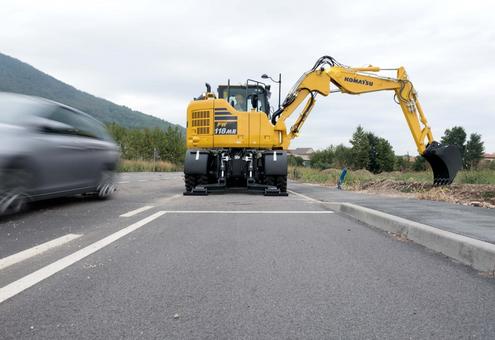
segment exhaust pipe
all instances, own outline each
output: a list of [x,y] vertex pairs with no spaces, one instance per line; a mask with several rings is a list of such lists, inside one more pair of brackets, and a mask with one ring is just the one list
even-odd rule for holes
[[452,183],[459,170],[462,170],[462,160],[459,148],[455,145],[449,145],[447,144],[443,145],[435,141],[428,145],[422,156],[427,160],[431,167],[434,175],[434,179],[433,184],[437,186],[448,185]]

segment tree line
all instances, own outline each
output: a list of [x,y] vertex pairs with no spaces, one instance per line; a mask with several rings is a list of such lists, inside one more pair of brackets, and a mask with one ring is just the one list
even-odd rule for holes
[[[396,170],[403,171],[408,170],[421,171],[426,170],[428,166],[426,161],[422,156],[411,157],[408,155],[396,155],[390,143],[385,139],[365,130],[362,126],[358,126],[350,139],[350,148],[342,144],[335,146],[331,146],[323,150],[319,150],[312,154],[310,161],[310,166],[319,169],[348,167],[352,169],[365,169],[373,173],[387,172]],[[481,135],[474,133],[470,134],[469,140],[467,140],[467,135],[463,127],[454,126],[453,128],[445,130],[444,136],[441,139],[441,143],[452,144],[457,145],[461,152],[464,169],[473,169],[477,168],[483,158],[484,150],[484,143],[481,139]],[[290,156],[289,163],[294,166],[303,166],[303,160],[299,157]]]
[[[408,155],[396,155],[390,143],[385,139],[365,130],[362,126],[358,126],[350,139],[350,147],[343,145],[331,146],[325,149],[316,151],[311,157],[309,166],[321,169],[347,167],[353,169],[365,169],[373,173],[387,172],[397,170],[402,171],[407,170],[422,171],[427,169],[428,165],[424,158],[420,156],[412,157]],[[122,158],[130,160],[150,160],[157,159],[177,164],[183,164],[186,148],[185,136],[178,127],[143,129],[135,129],[125,128],[115,123],[107,124],[108,131],[121,149]],[[468,140],[466,131],[463,127],[455,126],[446,130],[441,139],[441,143],[457,145],[461,152],[464,169],[474,169],[478,167],[483,157],[484,151],[484,143],[481,139],[481,134],[471,133]],[[295,166],[303,166],[302,158],[290,156],[289,164]]]
[[155,128],[149,129],[133,129],[125,128],[115,123],[107,124],[107,128],[112,137],[121,148],[121,158],[129,160],[158,160],[167,161],[176,164],[183,164],[186,149],[186,143],[185,138],[181,130],[177,127],[169,127],[166,129]]

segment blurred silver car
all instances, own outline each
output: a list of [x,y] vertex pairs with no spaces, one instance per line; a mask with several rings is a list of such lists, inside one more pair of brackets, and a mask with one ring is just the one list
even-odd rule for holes
[[120,155],[119,149],[107,132],[103,124],[83,112],[56,102],[40,98],[9,93],[0,92],[0,215],[16,212],[22,209],[27,201],[83,194],[91,194],[100,198],[107,198],[114,190],[114,174]]

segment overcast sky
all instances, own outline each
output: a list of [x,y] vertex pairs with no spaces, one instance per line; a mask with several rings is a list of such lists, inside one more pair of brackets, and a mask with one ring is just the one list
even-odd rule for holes
[[[303,72],[309,69],[320,56],[329,54],[345,65],[359,66],[371,64],[382,67],[404,66],[420,95],[420,99],[435,136],[439,140],[445,129],[457,125],[465,127],[468,133],[481,133],[488,152],[495,152],[495,105],[493,92],[495,73],[495,2],[491,1],[285,1],[89,1],[0,1],[0,52],[10,55],[84,91],[185,126],[185,109],[190,100],[204,90],[204,81],[215,87],[230,78],[233,83],[243,83],[247,77],[258,79],[264,72],[276,77],[280,71],[283,79],[282,96],[286,93]],[[300,136],[290,146],[324,148],[331,144],[347,143],[358,124],[389,140],[397,153],[416,153],[415,146],[399,107],[389,91],[356,96],[333,94],[328,97],[320,97]],[[272,106],[277,105],[277,90],[273,85]]]

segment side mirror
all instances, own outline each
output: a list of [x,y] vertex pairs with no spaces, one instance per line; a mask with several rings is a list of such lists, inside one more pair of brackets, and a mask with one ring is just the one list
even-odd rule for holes
[[257,111],[258,105],[258,95],[255,94],[251,96],[251,104],[252,108],[256,109]]

